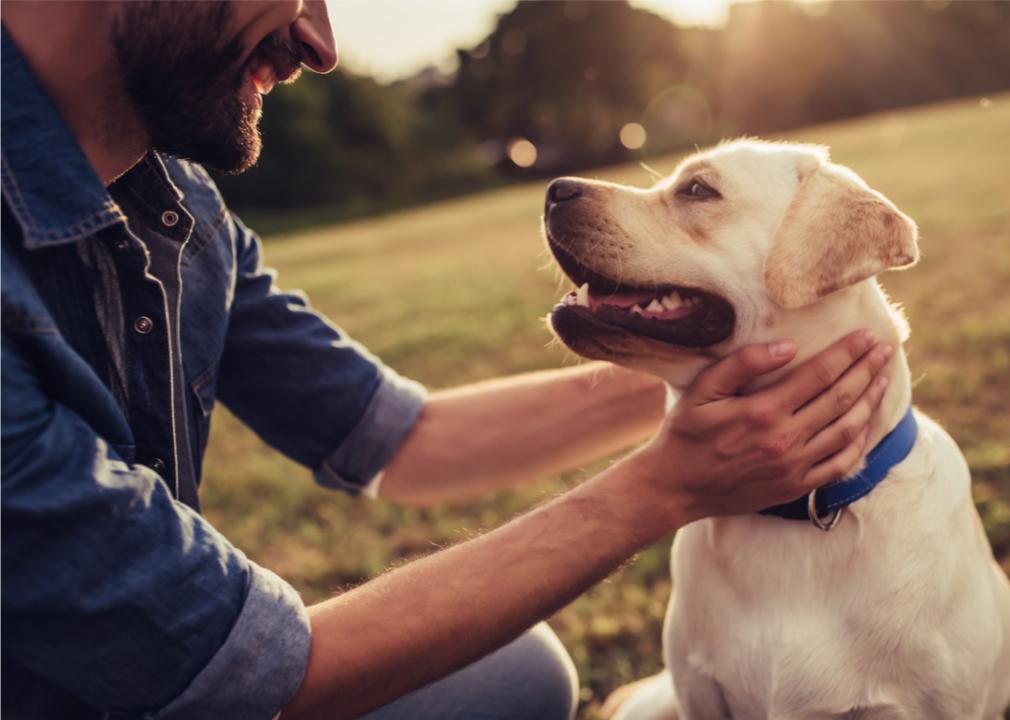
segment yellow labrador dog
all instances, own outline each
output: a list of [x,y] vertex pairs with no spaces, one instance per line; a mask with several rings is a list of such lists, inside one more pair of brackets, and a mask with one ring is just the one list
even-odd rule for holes
[[[754,515],[708,519],[691,524],[678,532],[671,562],[676,585],[664,629],[665,671],[636,685],[617,713],[621,720],[824,719],[997,720],[1010,700],[1010,583],[995,561],[972,502],[968,467],[951,437],[926,415],[912,411],[909,372],[904,354],[897,351],[886,369],[890,389],[871,423],[867,454],[844,479],[799,502]],[[555,334],[576,353],[654,373],[676,390],[686,387],[699,371],[743,345],[788,337],[798,341],[798,363],[860,326],[898,348],[909,330],[874,278],[880,272],[913,264],[917,258],[915,223],[851,171],[831,162],[823,148],[745,140],[725,144],[686,159],[672,177],[647,190],[576,178],[556,179],[548,190],[543,228],[551,251],[576,288],[553,309],[550,321]],[[773,382],[784,370],[761,379],[761,385]]]

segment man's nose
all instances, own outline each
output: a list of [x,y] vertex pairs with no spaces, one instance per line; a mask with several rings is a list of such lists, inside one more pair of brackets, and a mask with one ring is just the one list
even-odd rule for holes
[[304,3],[302,12],[291,25],[291,35],[298,48],[302,63],[316,73],[327,73],[333,70],[338,61],[338,52],[329,19],[325,0],[308,0]]

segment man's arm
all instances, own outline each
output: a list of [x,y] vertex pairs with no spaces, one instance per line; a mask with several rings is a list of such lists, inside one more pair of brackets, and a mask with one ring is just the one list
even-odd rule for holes
[[[782,366],[793,357],[794,348],[774,355],[767,345],[748,347],[701,374],[653,441],[624,461],[550,503],[487,534],[392,571],[352,591],[310,608],[312,645],[305,679],[283,716],[285,720],[351,718],[381,706],[501,646],[611,572],[630,555],[670,531],[703,516],[749,512],[797,497],[839,476],[862,454],[868,420],[884,393],[884,384],[872,381],[887,359],[886,353],[869,349],[872,339],[857,332],[793,372],[787,380],[746,398],[734,393],[756,376]],[[841,378],[827,393],[820,377]],[[859,398],[852,404],[837,405],[839,397]]]
[[232,215],[229,224],[236,252],[235,284],[217,385],[218,398],[266,443],[313,471],[316,481],[324,486],[357,494],[387,464],[413,427],[422,408],[425,394],[423,387],[396,374],[311,307],[301,292],[285,292],[274,286],[275,273],[263,265],[260,239]]
[[[32,361],[32,345],[47,341],[47,336],[10,337],[5,333],[0,345],[2,378],[2,596],[4,681],[8,665],[42,677],[90,705],[110,713],[169,720],[208,720],[221,717],[270,718],[291,696],[301,681],[310,641],[308,616],[295,590],[271,573],[250,562],[196,513],[171,498],[164,482],[150,469],[129,466],[80,416],[51,398]],[[14,683],[4,686],[4,707],[17,708],[32,688]]]
[[[471,497],[564,472],[631,447],[655,432],[664,415],[665,387],[657,378],[598,361],[575,368],[531,373],[430,394],[418,422],[383,473],[379,494],[385,499],[412,505],[426,505]],[[860,390],[858,374],[832,390],[834,396],[856,396]]]
[[384,472],[378,493],[385,499],[416,506],[474,496],[557,474],[626,449],[655,432],[663,417],[665,388],[659,379],[605,363],[590,363],[579,367],[531,373],[430,394],[415,427]]

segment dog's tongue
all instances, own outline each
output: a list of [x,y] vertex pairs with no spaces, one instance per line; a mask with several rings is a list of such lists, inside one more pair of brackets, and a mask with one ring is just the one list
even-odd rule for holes
[[639,290],[620,292],[604,295],[599,295],[589,294],[590,307],[594,309],[600,305],[606,305],[626,309],[630,308],[636,305],[644,306],[656,296],[654,292]]

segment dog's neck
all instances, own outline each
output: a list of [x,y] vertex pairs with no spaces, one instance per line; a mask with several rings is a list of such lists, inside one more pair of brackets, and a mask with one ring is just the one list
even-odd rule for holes
[[861,328],[866,328],[873,332],[878,342],[891,344],[895,352],[882,372],[890,380],[884,398],[872,417],[866,447],[867,452],[879,443],[901,420],[911,401],[910,373],[901,344],[907,335],[907,325],[899,310],[891,304],[876,280],[868,280],[826,298],[815,306],[784,312],[771,329],[777,336],[760,339],[771,340],[783,337],[793,338],[797,342],[798,352],[793,362],[781,371],[763,376],[745,391],[751,392],[768,385],[801,363],[849,333]]
[[[899,311],[890,303],[876,280],[868,280],[834,294],[812,306],[795,310],[774,310],[773,315],[756,319],[752,330],[740,345],[767,342],[790,337],[799,345],[796,358],[785,368],[762,376],[744,388],[744,393],[749,394],[774,383],[803,362],[851,332],[864,327],[871,330],[879,342],[887,343],[894,347],[894,354],[883,372],[890,381],[882,402],[871,418],[869,435],[865,447],[866,452],[876,446],[901,420],[911,401],[911,386],[908,366],[901,344],[907,335],[907,326]],[[682,383],[666,377],[676,394],[683,391]],[[849,471],[854,472],[863,465],[863,457]]]

